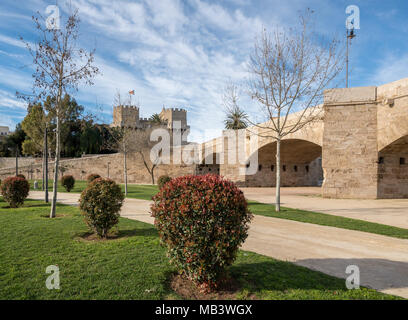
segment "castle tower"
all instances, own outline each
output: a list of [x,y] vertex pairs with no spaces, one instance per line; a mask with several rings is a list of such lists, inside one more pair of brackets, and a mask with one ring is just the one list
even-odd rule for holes
[[137,127],[139,122],[139,108],[135,106],[131,106],[127,105],[126,106],[120,105],[122,106],[118,106],[114,107],[113,112],[113,121],[111,125],[111,126],[116,127]]
[[167,108],[167,109],[163,107],[162,112],[161,110],[160,117],[165,121],[167,121],[167,129],[172,133],[171,140],[173,145],[173,133],[178,130],[180,130],[180,133],[184,139],[182,139],[181,144],[187,144],[187,139],[186,134],[188,134],[190,128],[187,124],[187,112],[185,109],[177,108]]
[[162,111],[161,111],[160,115],[163,120],[167,121],[167,125],[168,129],[173,129],[174,127],[174,122],[176,121],[180,121],[181,125],[181,129],[184,131],[190,128],[187,124],[187,112],[185,109],[177,108],[167,108],[167,109],[163,107]]

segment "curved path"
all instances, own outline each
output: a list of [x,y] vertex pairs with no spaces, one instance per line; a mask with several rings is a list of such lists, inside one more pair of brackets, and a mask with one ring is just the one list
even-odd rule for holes
[[[261,216],[255,216],[251,224],[248,238],[244,244],[243,249],[279,259],[284,260],[338,277],[344,278],[348,276],[345,272],[347,265],[356,265],[360,268],[361,285],[373,288],[382,292],[397,295],[408,298],[408,240],[394,238],[373,234],[337,228]],[[121,214],[124,217],[149,223],[153,223],[153,219],[149,213],[150,201],[126,198]],[[58,193],[58,202],[70,205],[77,205],[80,194]],[[29,198],[43,200],[43,192],[31,191]]]
[[[321,187],[285,187],[281,189],[281,205],[285,207],[318,212],[378,223],[408,229],[408,199],[379,199],[375,200],[359,199],[330,199],[321,197]],[[264,203],[275,204],[275,188],[241,188],[248,199],[255,200]]]

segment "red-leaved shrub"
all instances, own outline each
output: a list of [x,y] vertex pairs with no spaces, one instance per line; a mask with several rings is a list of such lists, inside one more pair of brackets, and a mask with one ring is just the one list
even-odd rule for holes
[[164,185],[165,184],[171,180],[171,179],[172,178],[167,175],[163,175],[159,177],[157,183],[159,189],[161,189]]
[[247,206],[247,202],[241,190],[232,182],[217,175],[208,174],[200,176],[193,175],[175,178],[165,184],[159,192],[154,196],[151,210],[162,244],[167,247],[169,257],[171,262],[191,280],[195,281],[203,290],[215,288],[225,267],[233,263],[239,247],[247,237],[250,219],[252,219],[252,215]]
[[110,229],[119,222],[119,213],[123,203],[124,197],[121,187],[112,180],[99,178],[91,182],[82,192],[79,200],[80,204],[80,208],[86,223],[99,237],[106,238]]
[[96,179],[97,179],[102,177],[98,174],[89,174],[87,177],[87,182],[90,183]]
[[5,201],[9,203],[10,207],[15,208],[20,206],[23,204],[29,193],[29,188],[30,190],[29,184],[27,180],[21,177],[9,177],[4,180],[1,185],[1,192],[3,197]]

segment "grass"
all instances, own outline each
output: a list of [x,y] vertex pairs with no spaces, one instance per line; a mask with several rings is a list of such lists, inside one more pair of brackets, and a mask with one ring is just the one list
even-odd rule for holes
[[[408,229],[400,228],[366,221],[327,214],[296,209],[282,207],[280,212],[275,212],[275,205],[260,203],[256,201],[248,200],[250,209],[254,214],[283,219],[326,226],[372,233],[397,238],[408,239]],[[146,200],[150,200],[158,191],[157,185],[144,185],[128,184],[128,198],[133,198]],[[80,193],[86,186],[86,181],[76,181],[74,189],[70,192]],[[67,192],[60,184],[57,191],[61,192]],[[31,179],[30,184],[31,189],[33,189],[33,182]],[[52,190],[52,183],[50,182],[50,190]],[[125,185],[121,185],[123,191]],[[39,182],[40,189],[41,191],[41,182]]]
[[[39,201],[27,201],[22,208],[11,209],[0,199],[0,224],[2,228],[0,235],[0,299],[171,299],[180,298],[169,288],[169,279],[175,271],[169,264],[154,227],[148,224],[123,218],[115,229],[117,239],[106,241],[85,241],[80,237],[88,231],[77,208],[59,205],[56,219],[47,218],[49,205]],[[344,280],[333,277],[292,264],[249,252],[240,251],[235,263],[227,269],[230,273],[242,286],[236,297],[244,299],[253,295],[261,299],[396,299],[396,297],[380,293],[370,289],[347,290]],[[48,290],[44,284],[48,275],[45,271],[48,265],[58,265],[60,270],[60,290]]]
[[370,222],[362,220],[348,218],[344,217],[321,213],[289,208],[281,207],[281,212],[275,212],[275,205],[261,203],[254,201],[248,201],[251,210],[254,214],[277,218],[291,220],[301,222],[334,227],[371,233],[404,239],[408,239],[408,229],[400,228],[392,226]]
[[[157,185],[144,185],[128,184],[128,193],[127,198],[133,198],[147,200],[151,200],[152,196],[154,196],[158,191]],[[87,182],[82,180],[76,180],[74,187],[71,191],[73,193],[80,193],[87,187]],[[58,182],[58,192],[66,192],[65,188]],[[29,180],[30,184],[30,189],[34,191],[34,180]],[[53,190],[52,180],[49,180],[49,191]],[[39,186],[38,190],[42,190],[42,182],[38,181]],[[122,183],[121,186],[123,191],[126,189]]]

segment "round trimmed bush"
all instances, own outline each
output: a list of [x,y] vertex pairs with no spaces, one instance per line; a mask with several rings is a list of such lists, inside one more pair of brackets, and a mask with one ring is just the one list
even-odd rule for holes
[[4,180],[1,185],[1,192],[3,197],[5,201],[9,203],[10,207],[16,208],[22,205],[27,197],[29,193],[29,188],[30,190],[29,184],[27,180],[17,176],[15,177],[9,177]]
[[68,192],[70,192],[73,188],[75,184],[75,180],[73,176],[71,175],[65,175],[61,177],[61,184],[65,189]]
[[80,208],[86,223],[99,237],[106,238],[110,229],[119,222],[119,213],[123,203],[124,197],[121,187],[112,180],[99,178],[91,182],[81,194],[79,202],[80,202]]
[[90,183],[96,179],[100,178],[102,177],[98,174],[91,174],[87,176],[87,182]]
[[214,174],[197,176],[193,175],[175,178],[168,182],[163,187],[153,198],[151,210],[162,244],[167,248],[170,261],[191,280],[206,290],[215,288],[226,266],[231,265],[235,259],[239,247],[247,237],[248,233],[249,223],[252,218],[252,214],[248,209],[247,202],[241,190],[232,182]]
[[171,178],[167,175],[163,175],[159,177],[158,180],[157,184],[159,189],[161,189],[164,185],[165,184],[171,180]]

